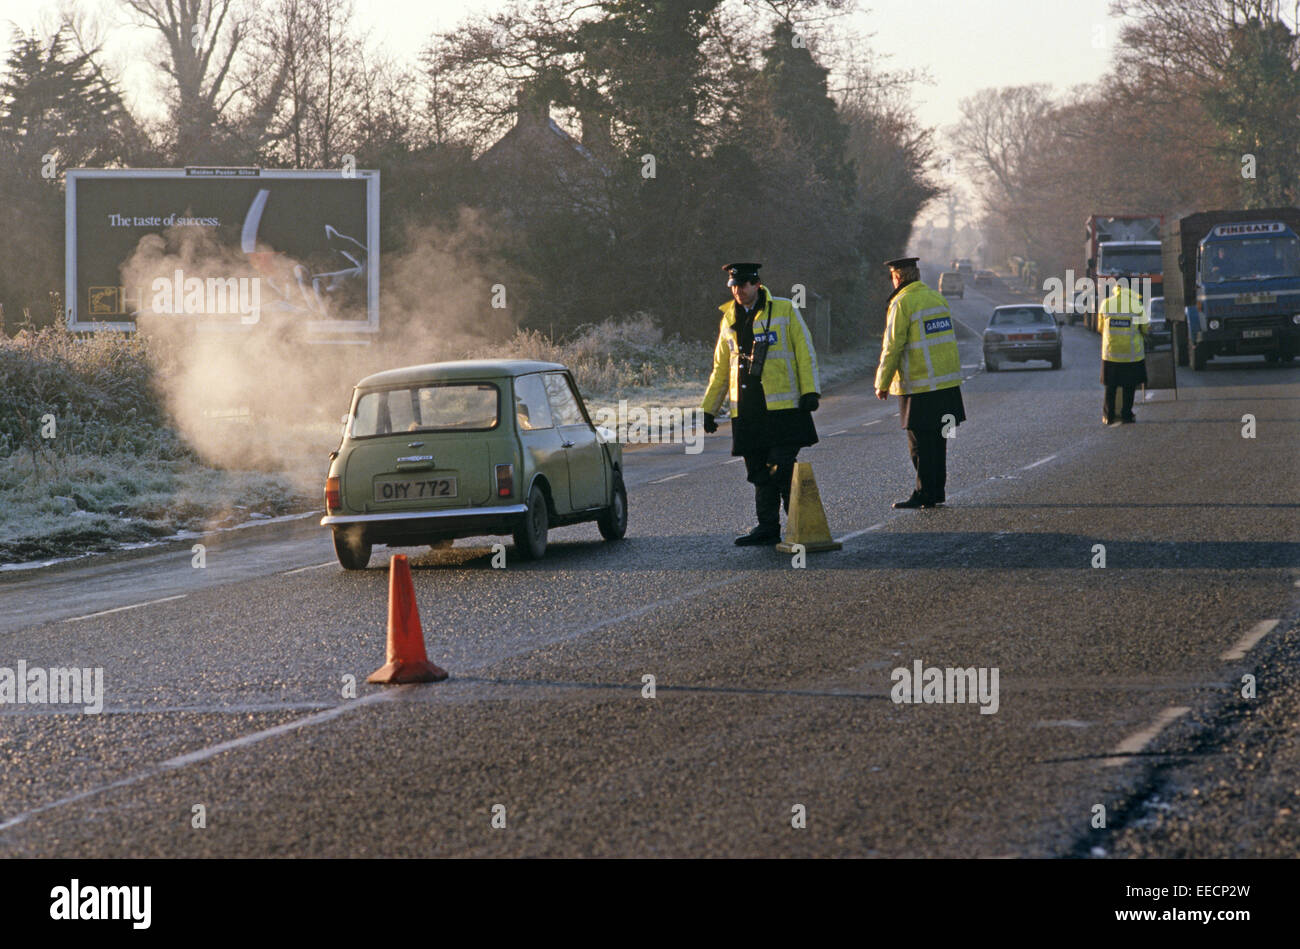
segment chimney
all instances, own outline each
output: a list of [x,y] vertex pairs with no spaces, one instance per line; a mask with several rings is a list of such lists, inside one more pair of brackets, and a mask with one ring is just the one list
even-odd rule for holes
[[517,92],[516,100],[517,104],[517,126],[532,125],[545,125],[550,119],[550,101],[543,95],[525,86],[520,88]]
[[612,138],[609,118],[593,111],[582,111],[580,115],[582,144],[595,155],[608,155],[612,150]]

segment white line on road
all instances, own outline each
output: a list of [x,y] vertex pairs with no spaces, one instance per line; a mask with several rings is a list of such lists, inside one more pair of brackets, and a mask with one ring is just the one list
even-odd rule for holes
[[1279,624],[1279,619],[1267,619],[1259,622],[1242,636],[1234,647],[1221,655],[1220,659],[1226,661],[1233,661],[1242,659],[1261,639],[1275,628]]
[[134,785],[157,775],[209,759],[226,751],[256,743],[269,738],[336,718],[355,708],[392,699],[396,693],[384,690],[303,718],[168,759],[136,774],[41,805],[0,822],[0,832],[22,823],[33,816],[113,790]]
[[65,619],[64,622],[73,622],[156,604],[185,598],[189,594],[181,594],[172,596],[101,611]]
[[848,430],[840,430],[833,432],[829,433],[828,437],[844,434]]
[[726,465],[738,463],[743,461],[745,459],[742,457],[737,457],[722,463]]
[[876,530],[885,525],[886,521],[882,521],[869,527],[852,532],[836,539],[840,544],[867,533]]
[[293,569],[281,572],[281,575],[290,575],[336,565],[337,561],[330,561],[324,563],[303,567]]
[[974,364],[960,364],[960,369],[969,369],[978,368],[978,363]]
[[1021,470],[1029,470],[1044,464],[1053,460],[1058,456],[1054,454],[1023,467]]
[[662,483],[684,477],[690,472],[684,472],[648,482],[651,484],[657,484]]
[[862,423],[864,426],[868,426],[872,425],[877,424],[883,420],[880,419],[876,419],[874,420]]
[[1113,767],[1127,763],[1130,756],[1139,752],[1157,736],[1161,731],[1178,718],[1190,711],[1190,707],[1174,706],[1164,710],[1149,727],[1124,740],[1111,753],[1125,757],[1108,757],[1101,762],[1103,767]]

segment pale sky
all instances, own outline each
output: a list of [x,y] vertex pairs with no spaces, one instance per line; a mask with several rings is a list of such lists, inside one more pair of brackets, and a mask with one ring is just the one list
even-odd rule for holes
[[[856,31],[872,35],[870,42],[886,69],[920,68],[928,71],[934,84],[916,86],[913,95],[917,117],[924,124],[938,129],[939,152],[944,152],[942,130],[958,120],[958,101],[985,87],[1046,82],[1061,93],[1072,86],[1098,79],[1109,68],[1119,22],[1108,15],[1110,0],[858,0],[863,9],[850,18]],[[501,0],[355,0],[358,19],[373,31],[373,39],[393,56],[413,62],[429,34],[454,28],[468,12],[489,12],[505,6]],[[148,66],[153,34],[131,27],[117,0],[79,0],[79,8],[97,13],[105,23],[109,66],[121,74],[129,103],[139,112],[153,113],[153,70]],[[10,23],[30,31],[69,0],[4,0],[0,21],[0,56],[10,48]]]

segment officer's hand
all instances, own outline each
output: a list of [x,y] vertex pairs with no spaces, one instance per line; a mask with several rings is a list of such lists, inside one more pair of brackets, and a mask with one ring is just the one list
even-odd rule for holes
[[716,433],[718,429],[714,414],[709,413],[704,413],[704,419],[703,426],[705,433],[710,434]]
[[876,397],[881,401],[887,400],[889,394],[887,389],[876,389]]
[[814,392],[805,394],[799,399],[799,409],[809,412],[814,412],[818,410],[819,406],[819,394]]

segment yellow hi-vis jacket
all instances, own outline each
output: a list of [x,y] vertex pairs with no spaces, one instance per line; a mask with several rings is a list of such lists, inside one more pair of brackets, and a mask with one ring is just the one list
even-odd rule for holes
[[[800,396],[821,390],[816,356],[806,324],[790,300],[772,296],[769,291],[765,307],[754,316],[753,325],[754,336],[767,332],[769,343],[761,378],[767,409],[774,410],[797,408]],[[725,394],[729,397],[732,415],[739,415],[740,355],[735,325],[737,305],[734,300],[719,307],[722,312],[719,334],[714,353],[714,363],[702,404],[703,412],[717,415]]]
[[1102,327],[1101,357],[1103,361],[1116,362],[1136,362],[1144,359],[1144,335],[1149,332],[1149,324],[1145,316],[1141,297],[1137,292],[1118,285],[1102,303],[1098,312]]
[[950,311],[945,298],[918,280],[904,286],[890,302],[875,385],[877,390],[887,389],[894,395],[924,393],[961,385],[960,355]]

